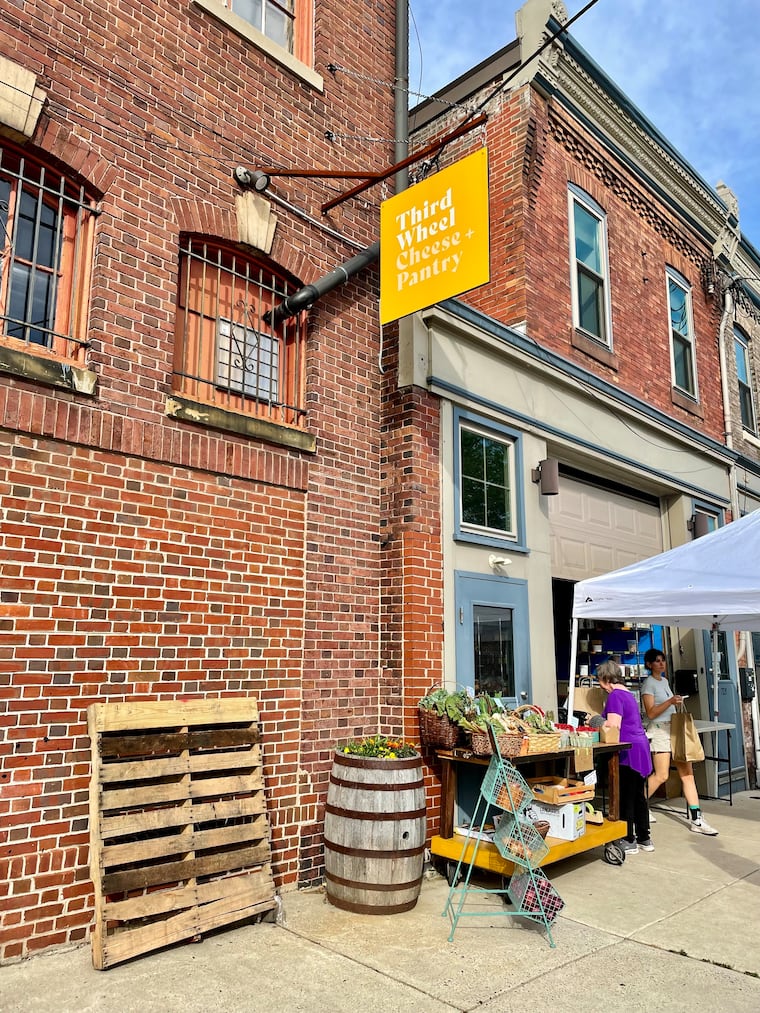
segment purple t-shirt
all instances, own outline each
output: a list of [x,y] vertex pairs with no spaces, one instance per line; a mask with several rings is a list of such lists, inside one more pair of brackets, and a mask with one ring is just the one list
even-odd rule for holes
[[629,766],[646,778],[651,772],[652,768],[650,745],[641,721],[638,702],[634,696],[625,689],[614,688],[608,696],[602,714],[605,718],[610,714],[621,715],[620,742],[631,742],[631,748],[620,753],[620,763]]

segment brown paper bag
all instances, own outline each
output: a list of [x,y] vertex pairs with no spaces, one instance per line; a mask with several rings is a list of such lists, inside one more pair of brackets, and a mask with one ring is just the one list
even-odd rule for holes
[[573,710],[583,712],[590,714],[601,714],[603,708],[606,701],[607,696],[599,686],[589,687],[576,686],[574,691]]
[[577,773],[591,770],[594,766],[593,755],[593,747],[579,747],[574,749],[574,758],[575,770]]
[[672,715],[670,723],[671,739],[671,758],[677,762],[699,762],[704,760],[705,756],[699,735],[696,730],[693,717],[683,708]]

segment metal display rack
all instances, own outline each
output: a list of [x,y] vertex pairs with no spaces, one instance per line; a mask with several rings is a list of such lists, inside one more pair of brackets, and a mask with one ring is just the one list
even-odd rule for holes
[[[470,836],[465,836],[460,857],[451,884],[443,914],[451,917],[451,931],[448,939],[452,942],[460,917],[520,916],[542,924],[546,930],[550,947],[556,947],[551,932],[552,924],[565,904],[544,874],[537,867],[549,852],[549,847],[525,814],[525,809],[535,798],[527,782],[512,764],[499,753],[498,743],[494,741],[494,751],[480,789],[480,793],[470,825]],[[490,807],[497,807],[503,811],[494,833],[493,842],[501,856],[520,868],[510,878],[507,886],[498,889],[471,884],[472,873],[477,864],[477,853],[484,836]],[[510,910],[498,910],[492,907],[484,910],[464,910],[469,896],[481,894],[507,896],[514,907]]]

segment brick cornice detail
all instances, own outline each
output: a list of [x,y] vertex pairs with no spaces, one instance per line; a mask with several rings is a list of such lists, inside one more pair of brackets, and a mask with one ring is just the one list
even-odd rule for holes
[[691,262],[700,268],[706,258],[689,240],[662,215],[657,210],[652,200],[627,181],[614,167],[609,158],[605,158],[591,147],[579,133],[572,129],[568,123],[559,117],[556,110],[550,108],[549,127],[553,139],[560,145],[592,176],[630,208],[655,231]]

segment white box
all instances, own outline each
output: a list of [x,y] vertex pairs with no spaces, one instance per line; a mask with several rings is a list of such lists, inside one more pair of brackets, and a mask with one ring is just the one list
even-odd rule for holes
[[525,810],[526,815],[534,821],[541,820],[548,821],[550,826],[547,836],[569,841],[574,841],[585,834],[586,824],[586,811],[585,802],[567,803],[560,805],[554,805],[533,800]]

